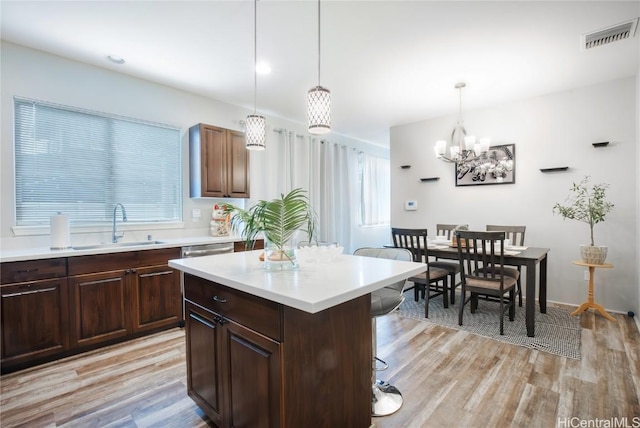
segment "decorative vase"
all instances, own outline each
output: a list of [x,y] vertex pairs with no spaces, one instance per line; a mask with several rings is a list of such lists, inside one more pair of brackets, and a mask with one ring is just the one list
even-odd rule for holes
[[595,264],[604,264],[606,259],[608,248],[607,246],[601,246],[581,245],[580,247],[582,260],[584,263]]
[[278,248],[274,243],[265,238],[264,251],[264,258],[263,269],[269,271],[297,270],[299,266],[297,259],[297,252],[294,238],[291,239],[284,244],[282,248]]

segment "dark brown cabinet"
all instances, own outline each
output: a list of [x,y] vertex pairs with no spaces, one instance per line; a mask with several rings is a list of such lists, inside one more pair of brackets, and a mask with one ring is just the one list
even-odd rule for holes
[[169,259],[180,258],[180,248],[169,248],[117,253],[2,263],[1,269],[0,334],[1,371],[5,373],[97,347],[180,325],[182,318],[182,299],[180,287],[180,273],[167,265]]
[[[1,308],[1,359],[3,368],[22,365],[32,360],[39,360],[66,351],[69,347],[68,289],[66,274],[66,259],[55,259],[43,261],[7,263],[2,265]],[[55,278],[47,279],[30,280],[50,275]],[[24,281],[17,283],[4,283],[16,279]]]
[[249,177],[249,152],[246,148],[244,133],[204,124],[198,124],[190,128],[189,133],[190,155],[190,197],[214,197],[249,198],[250,194]]
[[75,322],[72,343],[81,347],[107,342],[142,332],[156,330],[164,327],[177,326],[181,319],[181,297],[179,273],[167,265],[168,259],[180,257],[180,250],[176,248],[82,256],[69,259],[69,283],[72,299],[71,307]]
[[[182,308],[181,301],[182,295],[180,287],[180,273],[164,264],[159,266],[144,267],[132,270],[131,275],[133,296],[131,302],[132,331],[135,333],[175,325],[182,320]],[[173,258],[179,258],[178,254]]]
[[271,427],[344,426],[365,428],[370,426],[371,356],[370,294],[363,296],[315,314],[311,314],[185,273],[187,382],[187,393],[218,427]]
[[185,274],[187,369],[187,386],[189,395],[219,427],[279,427],[282,416],[280,407],[281,381],[280,333],[280,307],[274,303],[261,308],[260,299],[216,284],[212,286],[202,279]]
[[74,326],[72,333],[72,342],[74,346],[87,346],[122,338],[129,334],[129,320],[125,306],[127,299],[126,275],[123,270],[74,276],[69,278]]

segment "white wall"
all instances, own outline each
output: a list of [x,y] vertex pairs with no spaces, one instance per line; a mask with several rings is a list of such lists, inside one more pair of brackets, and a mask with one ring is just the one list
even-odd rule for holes
[[[15,223],[13,149],[13,97],[18,96],[179,126],[182,134],[184,225],[178,229],[154,231],[154,237],[193,236],[207,234],[213,204],[219,202],[214,199],[190,199],[188,173],[188,127],[201,122],[242,131],[240,123],[251,111],[241,107],[224,103],[187,92],[164,86],[2,41],[2,48],[0,105],[1,109],[1,157],[0,236],[3,248],[28,245],[49,245],[48,230],[41,235],[16,238],[11,228]],[[251,199],[267,199],[278,195],[279,190],[271,187],[272,181],[264,179],[266,174],[272,174],[273,151],[251,152]],[[280,143],[279,135],[271,129],[285,128],[301,134],[306,134],[306,125],[267,116],[269,128],[267,135],[267,147]],[[389,150],[331,133],[324,139],[387,157]],[[79,234],[74,232],[72,226],[72,243],[76,245],[82,240],[108,239],[109,233],[108,228],[98,234]],[[128,225],[123,225],[130,239],[145,239],[150,230],[134,230]],[[192,222],[191,213],[195,207],[201,209],[202,215],[200,221]],[[358,239],[367,240],[359,231],[354,231],[354,242],[358,245]],[[236,200],[233,202],[242,205],[245,200]]]
[[[596,271],[596,300],[608,309],[626,312],[640,309],[638,258],[638,211],[639,185],[638,124],[637,78],[632,77],[597,85],[479,110],[462,112],[467,132],[477,136],[491,136],[493,144],[514,143],[516,148],[516,184],[455,187],[454,166],[435,159],[433,149],[434,141],[448,138],[456,121],[454,115],[391,128],[392,226],[435,229],[436,223],[468,223],[471,229],[484,230],[486,224],[527,225],[526,245],[550,248],[548,267],[548,297],[550,301],[578,304],[587,299],[587,284],[583,279],[583,269],[570,263],[579,258],[579,244],[588,243],[589,233],[587,224],[565,220],[551,212],[554,202],[564,202],[571,183],[591,174],[593,182],[611,184],[608,197],[616,206],[605,222],[595,226],[595,244],[610,246],[607,261],[615,265],[614,269],[600,269]],[[570,166],[569,171],[558,173],[540,173],[539,168]],[[403,211],[404,200],[416,199],[420,208],[416,211]],[[611,141],[607,148],[593,148],[592,142]],[[440,176],[440,181],[421,183],[418,178]],[[399,169],[404,164],[412,165],[411,169]]]

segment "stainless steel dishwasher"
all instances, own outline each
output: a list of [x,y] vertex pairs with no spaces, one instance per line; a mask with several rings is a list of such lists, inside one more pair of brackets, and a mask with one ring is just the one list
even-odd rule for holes
[[[181,258],[187,258],[207,256],[234,252],[234,242],[227,242],[225,243],[216,243],[202,244],[182,247],[181,252]],[[184,272],[181,272],[181,285],[182,307],[182,319],[181,326],[184,326],[184,316],[185,312],[184,295]]]

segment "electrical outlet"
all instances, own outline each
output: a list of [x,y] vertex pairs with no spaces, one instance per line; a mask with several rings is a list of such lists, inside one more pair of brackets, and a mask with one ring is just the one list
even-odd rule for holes
[[587,281],[589,280],[589,272],[588,270],[584,270],[584,274],[583,278],[586,282]]

